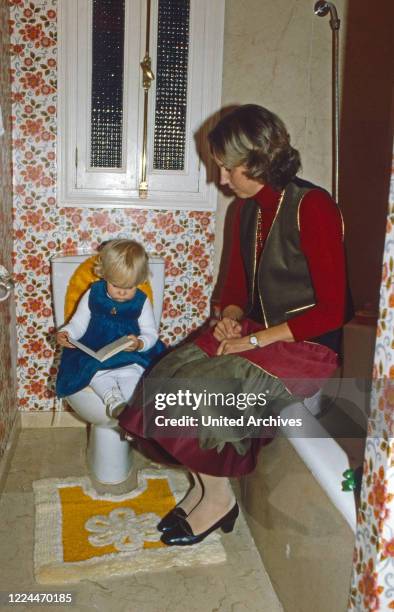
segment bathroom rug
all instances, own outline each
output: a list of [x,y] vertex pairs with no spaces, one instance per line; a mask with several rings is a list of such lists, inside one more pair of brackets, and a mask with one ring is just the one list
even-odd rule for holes
[[138,471],[138,487],[126,495],[97,494],[88,477],[37,480],[33,484],[35,507],[34,568],[36,581],[41,584],[62,584],[75,583],[85,579],[100,579],[124,576],[146,571],[161,571],[173,567],[184,567],[222,563],[226,561],[226,555],[218,532],[214,532],[198,545],[186,547],[166,547],[160,540],[160,534],[156,528],[158,522],[182,497],[189,484],[185,474],[177,470],[149,468]]

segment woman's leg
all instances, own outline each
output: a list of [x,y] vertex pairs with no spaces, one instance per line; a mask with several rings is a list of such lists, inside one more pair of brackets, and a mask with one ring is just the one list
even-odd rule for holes
[[180,503],[177,504],[177,506],[183,509],[187,515],[191,512],[196,505],[201,501],[203,494],[203,487],[198,475],[190,471],[193,481],[193,485],[192,487],[185,496]]
[[187,517],[187,521],[192,529],[194,534],[197,535],[205,531],[229,512],[235,503],[235,497],[228,479],[223,477],[212,476],[200,473],[196,475],[201,481],[203,489],[203,496],[200,502],[190,513]]

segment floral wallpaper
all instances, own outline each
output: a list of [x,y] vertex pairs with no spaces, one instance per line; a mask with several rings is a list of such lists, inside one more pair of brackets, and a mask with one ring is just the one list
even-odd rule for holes
[[[8,31],[9,9],[7,0],[0,0],[0,104],[2,111],[5,133],[0,139],[0,262],[8,271],[12,271],[12,181],[11,154],[12,150],[11,131],[11,101],[9,81],[9,38]],[[0,460],[4,453],[17,412],[11,353],[11,341],[13,330],[10,310],[13,306],[12,298],[0,303]]]
[[57,405],[53,391],[58,355],[54,343],[50,271],[50,259],[54,256],[77,251],[92,252],[101,241],[116,237],[132,237],[142,242],[150,253],[163,257],[166,263],[166,285],[161,333],[165,343],[176,343],[205,320],[209,310],[209,296],[212,284],[213,238],[213,214],[204,212],[162,211],[135,209],[93,209],[59,208],[56,201],[57,75],[57,0],[10,0],[11,12],[10,30],[11,38],[14,168],[14,208],[15,272],[17,304],[19,405],[24,411],[52,410]]
[[394,610],[394,340],[394,162],[393,165],[387,222],[380,301],[380,315],[378,323],[373,376],[374,382],[364,467],[364,477],[354,555],[354,563],[349,608],[358,612],[383,611]]

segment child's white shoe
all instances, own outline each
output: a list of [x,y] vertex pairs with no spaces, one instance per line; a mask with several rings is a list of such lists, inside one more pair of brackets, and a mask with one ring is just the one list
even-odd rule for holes
[[108,416],[110,416],[113,418],[117,419],[123,411],[125,408],[127,404],[127,402],[122,402],[112,407],[114,408],[109,408],[107,409],[108,413]]
[[118,418],[125,407],[126,407],[127,403],[122,395],[118,389],[114,388],[113,387],[112,391],[107,393],[104,397],[104,401],[106,408],[106,412],[109,417],[114,418]]

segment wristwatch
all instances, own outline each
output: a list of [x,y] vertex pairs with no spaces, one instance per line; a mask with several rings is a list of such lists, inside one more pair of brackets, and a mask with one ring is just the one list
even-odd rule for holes
[[250,335],[249,339],[249,343],[255,347],[260,347],[260,344],[256,335]]

